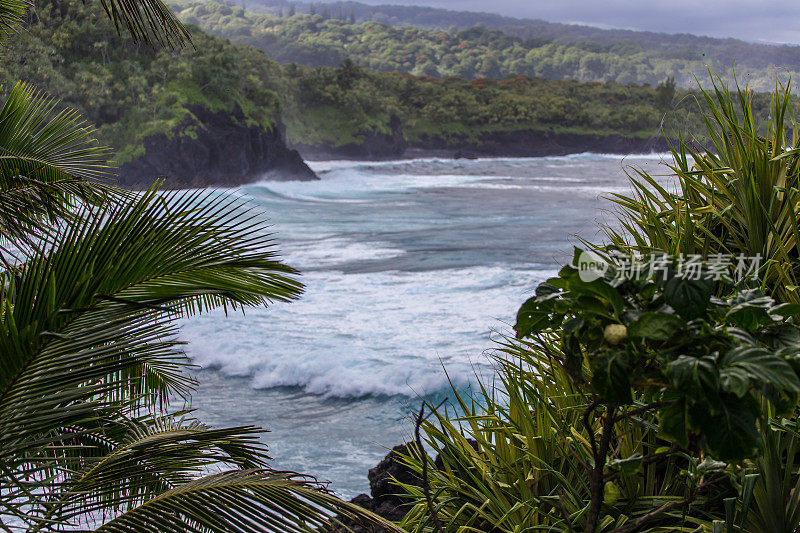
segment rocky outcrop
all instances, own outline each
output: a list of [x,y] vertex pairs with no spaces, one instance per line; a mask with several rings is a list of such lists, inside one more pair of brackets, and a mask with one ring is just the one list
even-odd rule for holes
[[[413,442],[395,446],[376,467],[369,470],[368,477],[370,484],[370,495],[360,494],[349,501],[392,522],[402,521],[415,501],[411,498],[404,497],[398,494],[402,490],[397,486],[396,482],[419,487],[423,486],[421,477],[403,462],[402,457],[407,456],[421,457],[417,454],[418,446]],[[359,521],[347,520],[340,516],[338,518],[342,526],[330,533],[388,533],[387,529]],[[445,466],[441,457],[438,453],[433,462],[432,468],[444,470]],[[478,442],[468,437],[467,442],[476,452],[480,452]]]
[[271,128],[248,124],[243,113],[238,108],[233,112],[211,112],[204,108],[195,106],[189,108],[190,112],[169,135],[157,134],[144,139],[144,155],[122,165],[119,170],[119,179],[122,186],[137,188],[149,186],[156,178],[165,177],[167,188],[204,187],[211,186],[226,187],[235,186],[265,178],[285,180],[312,180],[317,178],[313,171],[307,166],[298,152],[285,146],[283,126],[278,122]]
[[[360,494],[350,501],[388,520],[396,522],[401,520],[408,511],[413,500],[396,495],[402,490],[395,484],[395,480],[405,484],[420,486],[422,481],[417,474],[402,462],[401,456],[408,456],[417,449],[415,444],[410,443],[395,446],[377,466],[369,470],[368,477],[370,484],[370,495]],[[383,533],[388,530],[361,522],[344,521],[343,526],[333,533],[343,533],[351,531],[355,533]]]

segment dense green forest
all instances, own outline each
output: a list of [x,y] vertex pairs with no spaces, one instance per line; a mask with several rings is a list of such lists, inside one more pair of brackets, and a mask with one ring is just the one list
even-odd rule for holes
[[249,122],[272,126],[280,109],[277,93],[264,86],[263,80],[274,77],[275,65],[267,60],[262,53],[245,47],[235,47],[220,39],[197,32],[192,36],[196,46],[177,51],[132,43],[128,37],[120,37],[98,4],[39,2],[33,6],[27,31],[21,32],[5,51],[5,61],[0,64],[0,80],[27,80],[77,110],[99,129],[99,138],[117,150],[120,162],[132,159],[141,148],[141,140],[152,133],[169,131],[191,112],[192,106],[201,106],[213,111],[232,112],[239,107]]
[[[237,45],[193,28],[194,46],[180,51],[139,46],[119,37],[98,6],[78,3],[62,4],[45,2],[35,5],[28,30],[20,34],[6,52],[8,60],[0,66],[1,78],[28,80],[79,111],[99,127],[99,138],[116,149],[121,163],[142,154],[144,137],[159,132],[170,134],[177,124],[199,106],[213,111],[232,112],[239,107],[249,122],[269,127],[281,121],[285,126],[287,139],[296,146],[333,148],[374,142],[376,136],[397,137],[412,147],[458,147],[467,143],[480,144],[485,137],[499,132],[540,132],[544,135],[567,134],[623,137],[644,140],[657,137],[664,113],[685,125],[700,124],[693,92],[628,84],[551,81],[523,76],[468,81],[454,76],[441,79],[364,69],[346,60],[337,68],[281,65],[251,46]],[[756,109],[766,110],[768,97],[756,97]],[[192,136],[191,129],[180,134]]]
[[540,37],[564,43],[590,42],[609,44],[628,41],[649,50],[672,50],[684,48],[700,50],[710,56],[725,52],[731,58],[745,56],[765,62],[797,62],[797,45],[774,45],[752,43],[733,38],[717,38],[685,33],[666,33],[636,30],[599,28],[594,26],[549,22],[541,19],[519,18],[486,12],[462,11],[417,5],[378,4],[374,5],[354,1],[316,2],[294,2],[290,0],[242,0],[240,5],[253,12],[287,15],[292,9],[295,13],[309,13],[312,9],[321,15],[346,20],[382,22],[394,26],[413,26],[421,28],[457,31],[479,26],[501,30],[506,33],[523,38]]
[[548,25],[528,27],[529,31],[505,31],[479,26],[459,30],[456,25],[447,30],[394,25],[373,21],[359,22],[354,10],[342,5],[311,7],[313,13],[279,9],[277,13],[255,14],[234,6],[212,2],[172,2],[180,18],[213,34],[262,49],[278,62],[334,67],[348,57],[361,66],[382,71],[393,71],[437,77],[454,76],[470,79],[519,75],[552,79],[647,84],[654,85],[673,76],[681,87],[695,86],[694,74],[704,74],[707,67],[720,74],[728,73],[735,63],[742,82],[757,90],[772,90],[778,75],[797,75],[800,71],[800,48],[748,44],[741,41],[704,38],[689,36],[679,40],[642,32],[623,32],[616,41],[589,31],[586,40],[568,40]]

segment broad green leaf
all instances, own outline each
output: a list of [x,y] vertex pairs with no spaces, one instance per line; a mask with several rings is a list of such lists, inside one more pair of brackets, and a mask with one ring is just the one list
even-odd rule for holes
[[675,277],[668,280],[664,289],[664,294],[666,302],[684,319],[689,320],[703,316],[706,312],[712,294],[713,286],[712,282],[708,280],[694,280]]
[[520,308],[517,314],[517,319],[514,328],[517,333],[517,338],[522,338],[537,334],[550,326],[550,310],[549,306],[543,306],[539,297],[532,297],[525,302]]
[[726,317],[729,322],[735,326],[745,329],[751,332],[756,332],[760,327],[771,325],[774,321],[768,312],[764,307],[747,304],[740,304],[733,308],[727,313]]
[[783,317],[787,317],[800,315],[800,304],[785,303],[777,306],[771,309],[769,313]]
[[796,324],[790,323],[781,323],[771,329],[769,337],[769,342],[773,347],[786,349],[794,351],[800,349],[800,329]]
[[628,326],[628,335],[631,337],[638,337],[653,340],[659,340],[664,341],[670,339],[678,332],[686,327],[686,322],[682,319],[674,314],[651,312],[641,313],[639,318]]
[[746,394],[751,384],[756,386],[769,385],[777,389],[795,392],[800,392],[800,380],[790,364],[780,357],[764,349],[750,346],[742,346],[731,349],[719,359],[720,380],[723,390],[733,393],[740,397]]
[[633,401],[629,376],[629,355],[623,351],[610,351],[595,357],[591,362],[592,372],[592,385],[597,394],[609,403],[619,405],[629,404]]
[[536,297],[545,297],[550,296],[554,294],[558,294],[561,290],[547,281],[546,281],[541,283],[536,287],[535,291]]
[[683,447],[688,446],[688,423],[687,400],[677,393],[671,393],[668,391],[664,396],[663,400],[672,402],[661,408],[659,415],[659,436],[672,441]]
[[712,411],[707,405],[696,403],[688,410],[692,427],[701,433],[704,449],[716,459],[726,461],[735,461],[754,456],[761,441],[761,436],[756,424],[756,415],[758,408],[750,398],[746,397],[741,399],[733,395],[724,395],[718,408]]
[[621,317],[625,307],[625,303],[618,290],[603,279],[598,279],[587,282],[582,280],[577,269],[570,267],[564,267],[561,271],[561,276],[565,278],[567,282],[567,288],[577,296],[584,295],[588,295],[597,296],[608,302],[613,310],[616,317]]
[[719,374],[713,357],[707,356],[699,357],[682,355],[666,366],[666,374],[677,391],[686,395],[690,402],[712,403],[717,396],[719,389]]
[[577,298],[576,302],[575,311],[583,315],[593,315],[610,320],[614,319],[613,314],[603,303],[600,298],[593,296],[582,295]]

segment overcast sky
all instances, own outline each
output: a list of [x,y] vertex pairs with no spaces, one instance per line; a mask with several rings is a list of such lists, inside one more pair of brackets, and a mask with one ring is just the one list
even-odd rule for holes
[[474,0],[367,0],[372,4],[384,4],[425,5],[450,9],[493,12],[515,17],[538,18],[550,21],[591,25],[599,27],[657,31],[672,33],[688,33],[718,37],[733,37],[749,41],[800,44],[800,2],[795,1],[731,0],[609,0],[494,0],[490,2]]

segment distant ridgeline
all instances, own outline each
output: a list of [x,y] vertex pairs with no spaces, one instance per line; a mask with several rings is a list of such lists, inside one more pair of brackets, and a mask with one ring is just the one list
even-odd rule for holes
[[[127,38],[120,38],[97,3],[61,2],[39,2],[31,11],[29,27],[4,52],[7,59],[0,64],[0,77],[5,85],[18,79],[29,81],[83,113],[97,127],[100,140],[117,150],[124,184],[148,183],[157,175],[168,175],[187,185],[232,185],[273,171],[289,177],[311,178],[312,174],[283,139],[307,157],[392,158],[417,155],[470,156],[474,155],[519,156],[552,155],[588,151],[628,153],[664,148],[659,127],[665,115],[683,129],[701,126],[694,93],[681,88],[549,80],[520,76],[492,79],[437,78],[368,70],[346,60],[337,68],[282,65],[253,47],[235,44],[193,28],[194,47],[176,51],[136,47]],[[206,9],[230,10],[229,20],[245,20],[241,13],[223,5],[207,4]],[[766,116],[769,100],[767,94],[756,97],[757,113]]]
[[297,4],[274,0],[241,0],[249,9],[270,11],[262,14],[246,12],[231,1],[228,5],[211,2],[195,3],[176,1],[171,4],[181,18],[213,34],[262,49],[278,62],[322,66],[335,66],[348,57],[363,67],[384,71],[394,71],[438,77],[455,76],[468,79],[519,75],[549,79],[630,83],[655,85],[670,76],[682,87],[695,87],[694,76],[705,77],[707,67],[722,75],[727,74],[735,63],[740,82],[755,90],[766,91],[773,89],[778,75],[800,79],[800,47],[753,44],[738,40],[620,30],[605,30],[583,26],[550,23],[539,20],[523,20],[482,13],[460,12],[414,6],[369,6],[353,2]]

